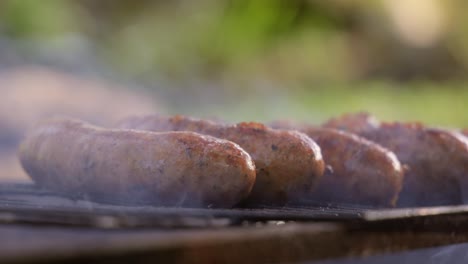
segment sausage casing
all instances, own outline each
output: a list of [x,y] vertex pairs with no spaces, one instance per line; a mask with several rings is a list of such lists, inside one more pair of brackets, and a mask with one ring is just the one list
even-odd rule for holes
[[395,206],[399,193],[401,190],[403,178],[403,170],[395,154],[379,145],[353,134],[333,129],[321,128],[315,127],[308,125],[295,125],[285,122],[273,122],[272,127],[296,128],[306,134],[319,144],[321,148],[324,160],[328,168],[319,183],[317,188],[306,197],[310,200],[320,202],[327,202],[343,204],[366,205],[380,207],[391,207]]
[[403,186],[398,203],[399,207],[422,206],[451,205],[468,202],[468,140],[461,133],[442,129],[429,128],[419,123],[380,123],[366,113],[345,115],[331,120],[323,125],[333,127],[356,133],[393,151],[405,166],[406,170]]
[[226,125],[204,120],[200,120],[179,116],[172,117],[152,116],[142,116],[140,117],[131,117],[119,123],[119,127],[155,131],[192,131],[229,140],[238,144],[250,154],[256,166],[256,182],[250,196],[247,200],[247,204],[252,205],[268,204],[281,205],[291,202],[301,197],[303,193],[312,191],[325,170],[320,149],[316,143],[304,134],[296,131],[275,130],[258,123],[242,123],[235,125]]
[[253,186],[255,179],[255,167],[249,155],[235,143],[191,132],[177,132],[157,133],[141,131],[101,129],[78,121],[65,119],[53,119],[39,125],[25,138],[20,147],[19,156],[23,168],[37,184],[55,190],[72,194],[82,194],[95,199],[104,199],[121,203],[140,203],[169,206],[206,207],[231,207],[247,197]]

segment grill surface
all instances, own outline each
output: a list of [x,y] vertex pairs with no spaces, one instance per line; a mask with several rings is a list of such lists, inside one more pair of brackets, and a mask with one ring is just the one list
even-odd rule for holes
[[351,221],[362,220],[365,209],[361,208],[355,208],[332,205],[319,205],[312,207],[291,207],[275,208],[271,207],[253,208],[218,209],[204,209],[142,206],[127,206],[97,203],[81,199],[74,200],[52,192],[38,188],[30,184],[2,184],[0,188],[0,222],[22,222],[40,224],[55,224],[102,227],[167,227],[209,227],[246,224],[246,222],[271,221]]
[[177,263],[254,263],[291,262],[365,256],[468,242],[468,206],[379,210],[338,205],[319,205],[307,207],[264,208],[206,209],[171,208],[144,206],[125,206],[91,202],[84,199],[72,199],[26,184],[0,184],[0,263],[30,262],[35,263],[57,263],[63,261],[71,263],[99,263],[103,261],[118,263],[158,261]]
[[300,207],[284,207],[280,208],[270,207],[255,208],[209,209],[139,206],[125,206],[92,202],[85,199],[71,199],[62,195],[39,188],[31,184],[0,184],[0,223],[23,223],[84,226],[111,228],[121,228],[138,227],[187,228],[216,227],[237,225],[273,221],[320,222],[332,222],[345,224],[352,228],[359,228],[386,230],[396,229],[427,230],[435,231],[468,230],[468,206],[455,206],[397,209],[376,209],[342,205],[319,204]]

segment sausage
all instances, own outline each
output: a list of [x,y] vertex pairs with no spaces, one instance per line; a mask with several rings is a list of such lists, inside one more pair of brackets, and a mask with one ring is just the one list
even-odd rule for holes
[[283,122],[273,122],[272,127],[291,128],[295,127],[306,134],[319,144],[321,148],[324,160],[328,169],[325,174],[321,179],[315,191],[310,194],[307,198],[312,201],[362,205],[380,207],[394,207],[402,187],[403,177],[404,172],[398,160],[393,152],[359,136],[349,133],[333,129],[314,127],[310,125],[295,125]]
[[321,127],[331,128],[349,132],[352,133],[359,134],[366,131],[370,131],[378,129],[380,125],[380,121],[375,117],[366,112],[358,112],[356,113],[344,114],[341,116],[329,119]]
[[40,124],[20,143],[19,158],[23,167],[30,177],[39,185],[50,189],[75,195],[84,195],[93,199],[108,199],[114,202],[129,204],[141,203],[154,205],[194,207],[219,207],[228,208],[233,206],[249,195],[255,181],[255,166],[249,155],[235,143],[191,132],[172,132],[160,133],[126,130],[112,130],[95,127],[77,120],[65,119],[51,119]]
[[385,147],[395,152],[399,160],[407,167],[402,190],[398,203],[400,207],[423,206],[450,205],[468,202],[468,140],[464,136],[457,132],[426,127],[420,123],[383,123],[375,122],[371,125],[365,120],[377,120],[369,117],[370,115],[361,113],[356,115],[350,114],[325,122],[324,127],[333,127],[356,133]]
[[241,123],[234,125],[227,125],[205,120],[199,120],[181,116],[170,117],[154,116],[143,116],[139,117],[130,117],[120,122],[119,127],[154,131],[192,131],[229,140],[238,144],[250,154],[255,164],[257,178],[252,191],[245,204],[250,206],[265,205],[283,205],[289,203],[293,203],[304,193],[308,193],[314,188],[324,171],[324,164],[319,146],[304,134],[294,131],[275,130],[258,123]]

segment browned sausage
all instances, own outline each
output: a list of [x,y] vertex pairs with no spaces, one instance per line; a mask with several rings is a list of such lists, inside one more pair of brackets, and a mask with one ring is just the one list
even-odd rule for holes
[[356,135],[333,129],[319,128],[308,125],[294,125],[281,122],[276,122],[271,125],[275,127],[290,128],[295,127],[306,134],[318,143],[321,148],[324,160],[329,169],[321,179],[317,188],[308,198],[319,202],[328,202],[344,204],[351,204],[368,205],[382,207],[391,207],[395,206],[398,195],[401,189],[403,178],[403,171],[399,162],[395,155],[390,151],[374,143]]
[[[403,207],[412,206],[426,206],[459,204],[463,202],[468,202],[468,143],[466,138],[459,133],[440,129],[428,128],[419,123],[380,123],[374,118],[370,118],[370,115],[361,113],[357,115],[350,114],[331,120],[323,125],[327,127],[333,127],[357,133],[362,136],[378,143],[394,151],[400,161],[407,166],[408,170],[405,175],[403,187],[399,200],[398,205]],[[365,120],[374,120],[371,125]]]
[[330,119],[322,125],[324,127],[347,131],[351,133],[359,134],[365,131],[370,131],[376,129],[380,126],[380,121],[375,117],[366,112],[356,112],[358,113],[344,114],[341,116],[334,118]]
[[246,197],[252,189],[255,179],[255,168],[250,156],[235,143],[191,132],[179,132],[157,133],[127,130],[110,130],[99,128],[77,121],[65,119],[54,119],[38,125],[26,138],[20,146],[19,157],[22,165],[28,174],[37,184],[55,190],[72,194],[84,194],[93,199],[105,199],[122,203],[142,203],[156,205],[198,207],[231,207]]
[[192,131],[230,140],[237,143],[250,154],[256,166],[257,172],[256,182],[247,203],[251,205],[267,204],[282,205],[289,202],[293,202],[300,194],[310,192],[323,174],[324,166],[320,150],[316,143],[305,135],[296,131],[287,131],[270,129],[259,123],[242,123],[235,125],[224,125],[209,121],[198,120],[180,116],[176,116],[171,118],[158,116],[146,116],[142,117],[131,117],[121,122],[119,126],[123,128],[128,128],[155,131]]

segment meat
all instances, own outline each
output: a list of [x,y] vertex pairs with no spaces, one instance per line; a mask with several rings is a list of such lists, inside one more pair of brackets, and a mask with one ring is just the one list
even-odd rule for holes
[[142,203],[156,205],[198,207],[232,207],[248,196],[255,181],[255,166],[249,155],[235,143],[191,132],[172,132],[160,133],[126,130],[111,130],[95,127],[75,120],[63,119],[54,119],[39,124],[24,140],[20,145],[19,156],[22,166],[28,174],[38,185],[67,194],[85,196],[97,200],[103,199],[126,204]]
[[419,123],[389,123],[369,122],[372,118],[367,114],[361,113],[356,115],[350,114],[327,121],[323,126],[342,129],[356,133],[393,151],[401,162],[407,167],[402,190],[398,203],[399,207],[422,206],[450,205],[468,202],[468,140],[459,133],[441,129],[428,128]]
[[397,198],[402,186],[403,178],[403,170],[397,158],[391,151],[365,139],[355,135],[334,129],[319,128],[308,125],[293,125],[282,122],[276,122],[271,125],[275,127],[290,128],[295,127],[306,134],[319,144],[321,148],[324,160],[329,169],[321,179],[318,186],[314,192],[307,196],[307,199],[322,202],[328,202],[344,204],[352,204],[367,205],[379,207],[390,207],[395,206]]
[[121,122],[118,127],[154,131],[192,131],[229,140],[238,144],[250,154],[256,166],[256,181],[251,194],[247,201],[246,205],[258,205],[262,204],[283,205],[287,203],[292,203],[304,194],[312,191],[324,172],[324,165],[320,149],[316,143],[304,134],[296,131],[275,130],[258,123],[240,123],[236,125],[226,125],[208,121],[200,120],[179,116],[172,117],[152,116],[144,116],[142,117],[131,117]]
[[332,128],[347,131],[353,133],[359,134],[365,131],[371,131],[377,129],[380,125],[380,121],[375,117],[365,112],[357,112],[359,113],[346,114],[329,120],[323,124],[323,128],[324,127]]

